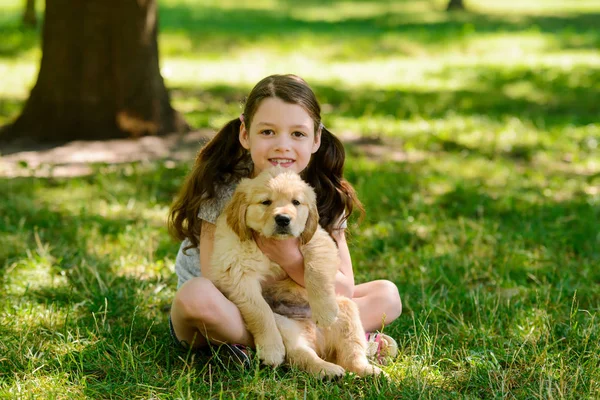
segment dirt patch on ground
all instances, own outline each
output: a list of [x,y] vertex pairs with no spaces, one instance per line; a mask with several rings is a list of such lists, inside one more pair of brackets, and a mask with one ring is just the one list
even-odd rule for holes
[[53,176],[58,177],[81,176],[92,172],[91,164],[116,164],[132,162],[150,162],[158,160],[165,160],[182,161],[193,160],[200,147],[215,133],[211,130],[199,130],[183,134],[175,133],[162,136],[150,136],[128,139],[115,139],[99,141],[73,141],[53,146],[40,146],[15,144],[2,149],[0,159],[0,175],[9,177],[22,176]]
[[[116,164],[132,162],[151,162],[159,160],[192,161],[200,147],[214,135],[214,131],[207,129],[188,132],[183,134],[175,133],[163,136],[149,136],[133,139],[116,139],[100,141],[74,141],[54,146],[14,144],[0,148],[0,176],[9,177],[25,176],[56,177],[67,177],[87,175],[93,172],[92,164]],[[413,161],[423,158],[418,154],[408,154],[402,151],[398,147],[379,138],[366,138],[348,133],[340,135],[348,151],[378,160]]]

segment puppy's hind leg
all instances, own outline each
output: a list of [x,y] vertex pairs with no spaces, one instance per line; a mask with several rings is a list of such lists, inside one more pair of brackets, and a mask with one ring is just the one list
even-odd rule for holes
[[325,377],[335,377],[344,375],[345,371],[343,367],[326,361],[320,358],[311,343],[317,333],[314,325],[310,322],[305,323],[293,320],[284,316],[278,314],[274,314],[277,325],[282,337],[286,351],[286,360],[289,364],[314,375]]
[[347,370],[360,376],[377,375],[384,373],[381,369],[373,365],[371,365],[366,356],[366,346],[367,346],[364,329],[360,320],[358,307],[350,298],[338,297],[339,310],[338,319],[330,329],[326,331],[326,342],[327,346],[335,349],[336,359],[336,363],[342,366]]

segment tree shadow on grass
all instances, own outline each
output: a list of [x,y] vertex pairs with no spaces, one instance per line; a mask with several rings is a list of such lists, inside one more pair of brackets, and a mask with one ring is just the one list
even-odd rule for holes
[[[328,114],[351,118],[386,117],[400,120],[418,117],[425,119],[439,119],[451,114],[466,116],[485,116],[491,120],[502,123],[512,116],[529,122],[541,129],[561,128],[567,126],[580,126],[595,123],[600,112],[600,95],[593,83],[600,80],[600,71],[577,67],[569,71],[556,67],[533,69],[525,67],[507,68],[490,66],[486,67],[450,68],[433,74],[432,79],[441,76],[445,79],[462,78],[466,81],[463,88],[456,90],[441,89],[433,91],[422,90],[375,89],[367,87],[347,89],[335,84],[312,84],[321,103],[332,107]],[[246,89],[220,85],[213,87],[208,86],[199,90],[192,87],[173,87],[174,98],[204,98],[208,107],[200,113],[207,115],[201,119],[207,119],[228,103],[237,109],[246,96]],[[517,85],[524,85],[525,89],[521,92],[512,95],[511,89]]]
[[[0,187],[9,195],[0,202],[3,218],[0,223],[0,233],[20,234],[21,245],[4,250],[0,264],[0,283],[5,301],[12,306],[6,309],[16,323],[2,330],[2,347],[7,349],[4,360],[15,371],[27,372],[34,368],[51,375],[57,371],[69,373],[75,384],[104,377],[124,383],[133,376],[141,379],[136,373],[158,374],[157,369],[168,358],[167,365],[177,364],[177,355],[172,351],[165,311],[171,296],[167,287],[177,284],[172,274],[148,277],[146,273],[138,275],[124,275],[119,269],[119,260],[127,251],[114,255],[95,251],[96,247],[102,248],[103,243],[115,240],[136,223],[135,219],[104,217],[95,210],[76,211],[54,208],[43,199],[39,188],[62,184],[51,179],[27,178],[10,180],[0,179]],[[161,242],[170,241],[170,254],[175,255],[177,244],[163,236],[155,248],[156,257],[166,256],[168,246]],[[6,376],[6,385],[19,378],[19,373]],[[157,175],[151,171],[145,179],[148,185]],[[161,189],[154,185],[155,198],[160,198]],[[40,313],[40,318],[30,319],[29,312]],[[39,354],[47,354],[40,359],[43,365],[36,365]],[[116,201],[121,201],[118,188],[114,193]],[[128,177],[135,182],[137,177]],[[17,354],[16,349],[25,349]]]
[[[313,85],[321,103],[331,105],[335,114],[352,118],[375,116],[389,117],[400,120],[418,117],[425,119],[439,119],[451,114],[466,116],[484,116],[493,121],[503,123],[509,118],[516,117],[542,129],[562,128],[568,126],[580,126],[596,123],[600,112],[600,94],[593,84],[600,79],[600,71],[582,67],[576,67],[569,71],[551,67],[535,69],[525,67],[509,68],[486,66],[487,67],[450,68],[433,74],[432,78],[437,78],[441,75],[444,79],[461,78],[465,80],[463,88],[455,90],[441,89],[433,91],[425,90],[411,90],[359,88],[354,90],[343,89],[330,85]],[[512,90],[517,85],[523,86],[523,91],[513,94]]]
[[[354,119],[378,117],[401,121],[416,118],[428,120],[438,120],[454,115],[469,117],[483,117],[492,122],[503,123],[512,118],[517,118],[521,121],[541,130],[562,129],[568,127],[579,127],[597,123],[600,112],[600,95],[595,82],[600,81],[600,71],[581,66],[567,69],[560,67],[525,67],[479,66],[475,67],[450,67],[427,74],[424,78],[429,79],[460,82],[459,89],[427,89],[399,90],[395,88],[373,88],[369,87],[347,88],[340,84],[315,84],[313,87],[321,103],[331,109],[328,114]],[[186,113],[185,117],[196,127],[210,126],[216,115],[226,115],[230,113],[233,118],[239,112],[240,104],[248,93],[248,88],[224,85],[212,85],[200,89],[193,87],[173,87],[171,91],[174,101],[198,100],[201,106]],[[16,117],[21,100],[10,98],[0,98],[0,118],[9,120]],[[436,137],[435,132],[427,136],[428,145],[439,146],[446,150],[463,144]],[[510,149],[517,158],[532,159],[533,153],[530,148]],[[495,149],[485,149],[490,157]],[[376,135],[380,132],[362,132]],[[398,69],[398,75],[406,72]],[[419,142],[418,137],[410,140]],[[471,146],[468,150],[475,151]]]
[[9,195],[0,205],[4,218],[0,226],[6,234],[18,235],[19,241],[13,241],[13,249],[4,249],[3,256],[0,260],[0,268],[5,267],[16,259],[23,257],[28,249],[40,250],[40,245],[47,244],[56,252],[52,258],[60,259],[65,268],[80,261],[80,254],[86,254],[87,242],[94,239],[88,234],[91,232],[100,234],[106,239],[113,239],[125,231],[127,227],[136,221],[126,218],[114,219],[102,218],[96,214],[82,208],[72,214],[62,210],[56,210],[42,200],[35,199],[37,195],[35,185],[27,184],[35,178],[24,178],[19,183],[9,179],[0,179],[0,185]]
[[[360,166],[351,167],[347,177],[354,185],[367,210],[367,218],[361,225],[363,230],[371,231],[378,223],[389,226],[379,234],[357,237],[361,258],[375,261],[389,250],[413,255],[425,250],[425,254],[436,255],[431,246],[450,235],[457,253],[444,253],[444,257],[466,255],[463,251],[477,252],[476,245],[489,246],[493,253],[484,253],[494,265],[504,262],[505,266],[496,266],[498,273],[506,276],[496,276],[496,282],[505,279],[517,285],[531,284],[531,273],[539,275],[539,281],[561,286],[570,296],[579,287],[585,287],[584,282],[600,282],[600,271],[592,267],[600,262],[600,210],[590,196],[577,192],[568,200],[558,200],[541,195],[543,189],[526,182],[522,184],[512,184],[499,194],[487,191],[485,182],[463,180],[453,184],[453,188],[438,195],[428,193],[426,187],[421,187],[420,181],[429,182],[431,175],[427,162],[419,163],[385,163],[377,165],[371,174],[360,170]],[[410,226],[418,223],[433,224],[428,235],[419,235]],[[568,261],[573,265],[581,264],[581,268],[564,268],[558,263]],[[586,300],[586,306],[593,306],[594,296]],[[557,173],[557,177],[568,178],[569,174]],[[454,282],[461,282],[459,272]],[[426,218],[419,222],[420,215]]]
[[[454,115],[469,117],[484,117],[490,121],[503,124],[514,117],[541,130],[559,129],[571,126],[578,127],[596,123],[600,114],[600,95],[593,82],[600,81],[600,71],[577,67],[569,71],[551,67],[535,69],[524,67],[510,68],[490,67],[451,68],[433,74],[431,78],[457,79],[466,81],[461,89],[417,90],[379,89],[364,87],[349,89],[333,84],[312,84],[313,88],[321,103],[329,108],[323,116],[326,122],[329,115],[358,119],[373,117],[383,117],[401,121],[416,118],[427,120],[437,120]],[[223,110],[229,108],[232,114],[239,111],[239,105],[245,98],[248,89],[220,85],[213,87],[208,86],[201,89],[190,87],[178,87],[173,89],[174,99],[203,98],[204,109],[190,112],[189,116],[198,121],[209,121],[212,116],[223,114]],[[221,98],[226,92],[226,99]]]
[[[370,17],[343,17],[344,11],[336,7],[337,1],[325,6],[319,4],[319,15],[324,15],[322,19],[302,18],[296,3],[283,2],[268,10],[237,8],[226,9],[208,6],[166,5],[161,6],[161,31],[167,33],[180,33],[183,26],[186,34],[193,40],[193,52],[214,53],[216,48],[221,52],[234,52],[253,43],[269,43],[276,40],[292,43],[309,38],[321,44],[323,58],[342,59],[360,59],[410,53],[409,41],[424,46],[444,46],[491,33],[517,33],[537,31],[554,36],[554,49],[596,49],[600,44],[600,36],[596,28],[599,13],[568,14],[560,16],[528,15],[521,16],[475,13],[414,12],[394,11],[382,12]],[[423,16],[435,14],[438,18],[426,21]],[[348,49],[348,43],[363,44]],[[397,39],[394,43],[386,39],[391,35]]]
[[[441,76],[445,79],[462,78],[466,81],[463,88],[456,90],[441,89],[437,90],[417,90],[379,89],[364,87],[349,89],[333,84],[312,84],[313,88],[321,103],[331,109],[323,117],[326,121],[328,114],[350,118],[386,117],[398,120],[408,120],[415,117],[436,120],[452,115],[467,116],[483,116],[493,122],[504,123],[511,118],[517,118],[541,129],[563,128],[569,126],[583,126],[595,123],[600,112],[600,95],[592,83],[600,80],[600,71],[577,66],[570,71],[550,67],[537,69],[522,67],[510,68],[490,67],[451,68],[434,74],[433,79]],[[207,121],[216,114],[222,114],[224,107],[229,107],[232,113],[238,110],[247,93],[247,89],[220,85],[213,87],[209,86],[199,89],[192,87],[173,87],[174,99],[203,98],[204,110],[190,112],[192,119]],[[524,91],[514,94],[510,91],[517,85],[525,86]],[[226,93],[226,99],[221,98]]]
[[[9,295],[6,299],[16,306],[24,303],[35,309],[34,303],[49,308],[55,316],[47,322],[41,318],[27,323],[26,327],[12,326],[2,330],[2,347],[6,348],[4,361],[13,371],[31,372],[32,368],[48,374],[66,374],[75,386],[87,381],[90,388],[112,386],[120,384],[127,386],[132,381],[147,383],[146,375],[157,376],[165,373],[170,374],[173,368],[182,368],[181,353],[176,351],[170,336],[164,306],[164,296],[153,296],[154,289],[164,283],[160,280],[141,281],[137,279],[124,277],[115,278],[111,277],[116,271],[108,269],[103,270],[95,266],[78,274],[77,279],[70,279],[66,285],[31,289],[18,298]],[[103,291],[93,285],[99,279],[110,280],[111,285]],[[18,374],[5,376],[5,386],[19,378]],[[34,355],[43,352],[42,364],[38,365]],[[27,349],[30,353],[15,353],[16,349]],[[93,257],[85,255],[86,262],[93,264]],[[144,388],[136,387],[131,390],[139,393]],[[82,280],[86,280],[89,287],[82,286]],[[67,315],[62,321],[57,321],[61,315]]]
[[[597,49],[600,45],[600,35],[596,29],[600,13],[570,13],[560,16],[528,15],[518,16],[477,13],[416,12],[412,11],[382,12],[372,17],[353,17],[337,20],[344,10],[337,7],[341,2],[332,2],[325,5],[316,3],[319,15],[336,17],[332,20],[304,19],[298,15],[307,5],[300,9],[297,3],[286,0],[274,3],[270,9],[251,9],[240,7],[228,9],[199,4],[192,6],[184,4],[159,4],[160,33],[183,33],[193,39],[191,51],[209,54],[235,51],[258,42],[267,45],[275,40],[289,41],[290,45],[306,38],[323,43],[322,48],[328,50],[322,54],[336,59],[349,58],[357,59],[400,54],[410,54],[413,42],[425,46],[443,46],[490,33],[513,33],[537,31],[553,35],[556,49]],[[0,45],[0,57],[14,58],[39,45],[40,32],[36,30],[24,30],[21,26],[21,13],[10,11],[0,22],[0,36],[6,38]],[[351,42],[364,44],[359,50],[347,45]],[[439,17],[428,21],[422,17],[433,14]],[[391,34],[398,40],[392,41],[384,39]],[[379,0],[384,10],[389,2]]]
[[[525,180],[511,184],[500,193],[475,180],[457,180],[451,189],[439,194],[428,193],[427,185],[433,177],[427,162],[415,163],[383,163],[374,168],[372,174],[354,171],[349,176],[371,217],[364,221],[358,234],[350,241],[357,280],[386,278],[396,282],[403,300],[403,315],[385,330],[400,341],[405,357],[413,356],[418,360],[427,355],[434,360],[454,360],[447,365],[435,363],[441,376],[451,375],[455,368],[466,368],[473,374],[452,384],[457,391],[478,395],[489,395],[477,380],[482,378],[474,370],[479,369],[495,374],[513,374],[518,377],[544,375],[526,360],[530,351],[552,354],[570,353],[570,357],[588,357],[588,343],[597,343],[597,324],[592,315],[599,302],[600,262],[600,210],[592,198],[576,193],[571,199],[559,200],[541,195],[542,189]],[[534,382],[527,380],[514,384],[514,391],[535,391]],[[587,366],[582,376],[586,383],[592,378],[591,371]],[[468,366],[474,360],[482,364]],[[558,176],[547,176],[551,181]]]

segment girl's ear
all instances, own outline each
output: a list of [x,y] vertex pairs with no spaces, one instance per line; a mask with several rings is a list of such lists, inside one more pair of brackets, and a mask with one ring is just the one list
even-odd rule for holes
[[245,122],[242,122],[240,126],[239,135],[239,140],[242,146],[243,147],[247,150],[251,149],[250,148],[249,138],[249,134],[246,128]]
[[321,144],[322,128],[319,128],[315,133],[315,141],[314,141],[311,153],[313,154],[317,152],[320,147]]

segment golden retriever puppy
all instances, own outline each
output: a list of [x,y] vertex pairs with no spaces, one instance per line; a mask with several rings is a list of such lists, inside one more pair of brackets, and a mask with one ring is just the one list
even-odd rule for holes
[[[323,376],[337,376],[349,371],[361,376],[381,373],[380,369],[370,364],[366,356],[366,340],[356,304],[350,299],[335,294],[335,278],[340,262],[336,244],[326,231],[319,226],[315,192],[296,173],[280,168],[273,168],[252,179],[242,179],[232,198],[216,222],[214,249],[208,278],[239,308],[248,329],[252,333],[259,357],[267,365],[278,366],[284,361],[308,372]],[[299,239],[305,267],[305,288],[292,281],[281,267],[267,258],[255,243],[253,233],[269,238],[283,239],[295,237]]]

